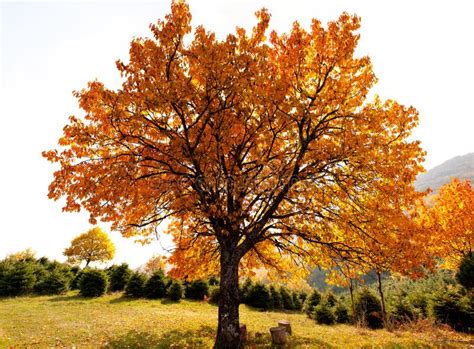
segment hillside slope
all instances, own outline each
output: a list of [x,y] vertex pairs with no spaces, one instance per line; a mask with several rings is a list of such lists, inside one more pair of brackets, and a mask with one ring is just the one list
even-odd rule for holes
[[460,179],[470,179],[473,184],[474,182],[474,153],[469,153],[462,156],[458,156],[448,160],[441,164],[422,174],[420,174],[415,182],[415,186],[418,191],[422,191],[430,187],[435,192],[443,185],[450,182],[453,177],[456,177]]

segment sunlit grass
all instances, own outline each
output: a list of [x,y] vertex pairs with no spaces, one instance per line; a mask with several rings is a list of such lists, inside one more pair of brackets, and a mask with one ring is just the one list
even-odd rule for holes
[[[22,347],[43,348],[49,347],[104,348],[165,348],[172,347],[203,348],[212,347],[217,319],[217,308],[205,302],[184,301],[176,303],[166,301],[132,300],[123,297],[119,294],[109,295],[95,299],[85,299],[71,293],[65,296],[41,296],[0,299],[0,347]],[[345,325],[329,326],[319,326],[302,314],[298,313],[264,312],[241,306],[241,322],[246,324],[250,335],[249,347],[254,348],[270,347],[269,328],[276,325],[279,319],[287,319],[291,321],[294,333],[289,347],[314,348],[392,348],[465,347],[474,337],[443,330],[425,333],[374,331]]]

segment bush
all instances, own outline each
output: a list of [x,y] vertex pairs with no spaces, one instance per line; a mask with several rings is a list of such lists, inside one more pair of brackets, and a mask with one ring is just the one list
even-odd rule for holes
[[282,298],[283,304],[283,308],[287,310],[294,310],[295,308],[292,296],[289,292],[285,287],[281,287],[280,289],[280,293]]
[[451,291],[451,292],[437,294],[433,299],[431,306],[431,311],[435,319],[439,322],[447,324],[457,331],[472,332],[474,321],[474,311],[468,302],[464,301],[459,294]]
[[130,277],[132,273],[127,263],[123,263],[120,265],[114,265],[109,268],[108,271],[110,282],[110,291],[115,292],[124,290]]
[[34,263],[28,260],[22,261],[14,261],[6,259],[0,262],[0,296],[17,296],[30,293],[32,292],[36,281]]
[[299,297],[302,304],[303,305],[304,305],[308,296],[309,295],[305,292],[304,291],[300,291],[299,293]]
[[44,266],[48,265],[50,262],[48,258],[44,256],[42,257],[41,257],[37,259],[37,263]]
[[278,309],[283,309],[283,301],[280,293],[272,284],[269,289],[271,300],[271,304],[273,308]]
[[67,265],[54,261],[50,261],[45,257],[38,259],[35,265],[35,269],[36,282],[34,288],[34,292],[41,294],[61,294],[67,292],[70,284],[74,278],[74,271]]
[[194,280],[190,283],[188,284],[186,288],[185,293],[186,298],[196,300],[203,300],[205,296],[208,296],[209,292],[209,288],[208,283],[204,281],[199,279],[198,280]]
[[103,295],[106,291],[108,286],[108,282],[107,275],[102,270],[94,269],[84,269],[81,273],[78,283],[80,294],[85,297],[98,297]]
[[302,303],[300,299],[298,294],[295,292],[292,293],[292,298],[294,307],[294,311],[295,310],[301,311],[302,309]]
[[369,327],[370,328],[374,329],[383,327],[383,324],[381,312],[381,306],[379,301],[377,297],[371,293],[368,289],[363,289],[357,296],[354,303],[355,312],[354,316],[356,320]]
[[43,265],[38,263],[34,267],[34,269],[35,283],[33,287],[33,291],[36,293],[40,293],[39,291],[39,287],[43,280],[49,275],[50,271]]
[[208,285],[211,286],[218,286],[220,283],[219,279],[215,276],[211,276],[208,281]]
[[144,287],[144,291],[145,297],[152,299],[157,299],[162,298],[166,296],[166,284],[164,278],[163,272],[159,271],[153,273],[151,277],[147,280]]
[[325,301],[329,307],[333,307],[337,304],[337,300],[333,293],[332,292],[328,292],[324,297]]
[[393,320],[399,323],[403,323],[407,322],[416,318],[416,312],[413,306],[409,303],[407,299],[402,297],[397,297],[394,302],[392,306],[391,316]]
[[28,294],[32,292],[36,281],[35,274],[34,276],[35,269],[34,264],[30,261],[26,261],[24,262],[18,262],[14,264],[14,268],[11,272],[9,276],[10,276],[9,283],[12,290],[14,289],[13,293],[15,293],[18,295]]
[[35,284],[34,289],[38,294],[45,294],[49,295],[56,294],[62,294],[68,291],[70,279],[67,274],[57,269],[54,269],[50,271],[46,271],[46,275],[45,275]]
[[178,301],[183,298],[183,289],[182,285],[178,282],[176,281],[172,281],[167,291],[167,296],[170,300],[174,301]]
[[256,308],[265,309],[269,309],[271,300],[270,293],[267,287],[260,283],[256,283],[250,290],[248,294],[246,304],[252,306]]
[[351,321],[347,307],[341,303],[338,303],[334,311],[335,319],[335,321],[338,323],[343,324],[351,322]]
[[76,266],[72,266],[71,268],[70,266],[70,272],[71,270],[72,277],[76,276],[79,271],[80,273],[81,268],[80,270],[80,267]]
[[329,305],[325,302],[322,302],[314,308],[314,312],[313,317],[319,325],[320,324],[325,324],[329,325],[333,324],[336,320],[336,318]]
[[321,301],[321,294],[315,289],[307,299],[306,301],[305,308],[306,313],[309,315],[313,314],[314,310],[314,309]]
[[464,257],[461,262],[458,270],[456,274],[456,280],[464,287],[468,290],[474,289],[474,253],[470,253]]
[[220,287],[218,285],[214,285],[209,288],[209,302],[214,304],[218,304],[219,302],[220,291]]
[[137,272],[134,272],[130,277],[125,288],[125,295],[131,297],[140,297],[144,296],[144,292],[146,280],[146,276],[141,273]]
[[73,290],[79,289],[79,281],[82,275],[83,271],[84,270],[79,270],[73,277],[70,284],[70,289]]
[[428,315],[428,299],[426,294],[419,292],[412,292],[408,294],[406,298],[409,305],[413,308],[414,314],[416,314],[416,316],[426,318]]
[[253,284],[250,278],[247,278],[243,285],[241,286],[239,286],[239,297],[240,303],[248,304],[247,303],[247,298],[250,291],[253,287]]

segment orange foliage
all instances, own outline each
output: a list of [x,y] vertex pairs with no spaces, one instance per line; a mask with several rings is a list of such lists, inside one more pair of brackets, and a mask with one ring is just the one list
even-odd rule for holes
[[445,185],[440,188],[438,194],[434,196],[431,207],[424,206],[420,217],[420,221],[424,228],[430,232],[430,243],[434,254],[445,260],[444,266],[448,268],[456,268],[461,259],[473,251],[474,243],[474,190],[469,180],[461,181],[457,179],[453,179],[450,183]]
[[345,13],[325,27],[314,18],[308,31],[295,22],[289,33],[267,32],[270,16],[266,10],[257,11],[258,23],[250,33],[240,27],[222,41],[199,25],[189,39],[191,14],[185,2],[175,1],[167,18],[150,27],[154,37],[134,39],[131,44],[129,63],[116,62],[124,81],[121,90],[110,90],[98,81],[90,82],[87,88],[75,93],[85,117],[71,116],[59,143],[62,149],[43,152],[47,159],[60,165],[49,188],[49,198],[66,198],[65,211],[78,211],[81,207],[90,212],[92,224],[99,218],[126,236],[137,235],[152,236],[163,219],[172,221],[164,233],[172,235],[177,248],[169,260],[174,266],[171,275],[182,276],[213,274],[219,269],[223,250],[245,272],[266,265],[291,274],[307,271],[306,265],[323,263],[325,254],[334,251],[341,255],[356,255],[359,250],[409,242],[397,237],[397,230],[387,231],[387,220],[398,228],[405,220],[405,213],[417,197],[411,184],[420,170],[424,154],[417,141],[407,140],[418,121],[418,111],[393,101],[367,100],[367,94],[376,81],[369,57],[355,57],[360,19]]
[[167,261],[165,257],[160,255],[154,255],[147,261],[143,268],[144,272],[151,275],[152,274],[156,272],[161,272],[165,273],[166,269],[166,263]]

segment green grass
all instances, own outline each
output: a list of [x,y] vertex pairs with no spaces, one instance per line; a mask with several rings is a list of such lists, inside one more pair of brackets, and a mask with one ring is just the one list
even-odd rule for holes
[[[183,301],[179,303],[145,300],[131,300],[116,294],[94,299],[86,299],[71,293],[64,296],[38,296],[0,299],[0,348],[49,348],[53,347],[84,348],[203,348],[212,347],[217,319],[217,307],[203,302]],[[288,347],[295,348],[416,348],[466,347],[473,337],[444,330],[427,333],[375,331],[345,325],[327,326],[319,326],[301,313],[264,312],[241,306],[241,322],[246,324],[250,335],[249,348],[270,348],[269,328],[276,325],[278,320],[286,319],[291,322],[294,334]]]

